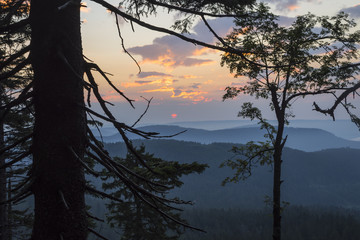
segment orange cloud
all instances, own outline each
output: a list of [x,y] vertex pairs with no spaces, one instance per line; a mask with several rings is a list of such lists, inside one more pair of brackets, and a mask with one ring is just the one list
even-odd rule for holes
[[184,76],[179,76],[179,78],[187,79],[202,78],[201,76],[189,75],[182,75]]
[[86,13],[90,12],[91,8],[87,7],[87,3],[85,2],[81,2],[81,6],[80,11]]
[[288,8],[290,11],[293,11],[301,7],[297,5],[289,5]]
[[209,53],[213,53],[217,52],[216,50],[207,48],[205,47],[201,48],[199,48],[195,49],[192,53],[193,56],[198,56],[205,55]]

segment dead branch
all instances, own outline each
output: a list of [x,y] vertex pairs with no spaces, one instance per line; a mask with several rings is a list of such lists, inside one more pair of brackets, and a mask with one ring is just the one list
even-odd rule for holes
[[104,220],[96,217],[87,212],[86,214],[88,217],[100,222],[106,222]]
[[10,145],[1,149],[0,150],[0,155],[1,155],[5,152],[13,148],[19,144],[23,143],[29,139],[33,136],[33,133],[32,133],[28,135],[27,135],[22,138],[21,138],[17,141],[16,141]]
[[3,169],[9,167],[14,164],[20,161],[31,154],[32,153],[30,150],[24,153],[12,160],[2,165],[0,165],[0,169]]
[[145,110],[144,111],[140,116],[131,127],[133,128],[144,116],[147,112],[150,106],[150,104],[153,98],[152,98],[149,100],[141,96],[146,102],[147,100],[147,105]]
[[128,52],[124,44],[124,40],[122,36],[119,24],[117,15],[115,15],[116,23],[119,37],[121,40],[121,44],[124,52],[134,61],[137,66],[139,70],[139,73],[141,73],[141,68],[139,64],[135,58]]
[[111,195],[101,191],[95,189],[90,187],[91,186],[86,186],[86,191],[95,195],[98,195],[102,197],[102,198],[106,198],[117,202],[123,203],[124,201]]
[[95,235],[96,236],[104,240],[109,240],[109,239],[101,235],[94,230],[90,228],[88,228],[88,231]]
[[99,177],[100,175],[100,174],[94,171],[79,157],[71,146],[68,146],[68,148],[70,151],[80,163],[89,173],[96,177]]
[[3,79],[4,80],[16,74],[22,70],[23,70],[23,69],[26,65],[30,64],[29,58],[26,58],[26,59],[17,65],[13,69],[8,72],[6,72],[0,75],[0,83]]
[[134,102],[135,101],[128,98],[128,97],[115,86],[106,75],[105,73],[97,64],[93,63],[86,62],[84,63],[87,68],[85,71],[88,78],[90,82],[92,87],[96,87],[97,88],[95,80],[91,73],[90,69],[92,68],[94,69],[101,74],[101,75],[115,91],[128,101],[130,105],[134,108],[135,108],[132,102]]
[[[13,61],[18,58],[22,56],[28,52],[30,51],[30,46],[27,46],[25,47],[16,53],[12,55],[4,61],[0,63],[0,69],[3,69]],[[0,33],[1,31],[1,26],[0,28]]]

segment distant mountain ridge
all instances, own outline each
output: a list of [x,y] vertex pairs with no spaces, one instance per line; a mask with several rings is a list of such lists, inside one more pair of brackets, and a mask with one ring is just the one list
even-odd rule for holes
[[[234,156],[229,151],[234,145],[230,143],[222,143],[204,144],[172,140],[133,140],[136,146],[144,144],[147,151],[165,160],[172,161],[178,161],[182,163],[189,163],[195,161],[208,164],[209,168],[202,174],[193,174],[182,178],[184,186],[171,193],[185,200],[195,201],[195,206],[201,208],[260,207],[264,206],[265,196],[271,196],[272,186],[272,166],[260,166],[254,168],[251,177],[236,184],[229,184],[222,188],[221,181],[235,173],[229,168],[219,168],[220,163]],[[284,201],[289,201],[291,205],[310,205],[337,206],[360,209],[360,177],[359,173],[360,165],[360,149],[341,148],[312,152],[306,152],[285,148],[283,156],[283,169],[282,178],[285,182],[282,186],[282,196]],[[124,155],[126,149],[124,143],[114,143],[105,145],[111,155],[116,156]]]
[[[191,128],[187,128],[170,125],[152,125],[150,126],[140,127],[139,130],[150,132],[158,132],[160,136],[168,136],[176,134],[183,131],[187,131],[183,133],[173,137],[170,139],[185,141],[189,141],[207,144],[218,142],[227,143],[239,143],[244,144],[249,141],[263,141],[267,140],[264,138],[265,130],[262,130],[258,127],[243,127],[218,130],[207,130]],[[345,147],[360,149],[360,142],[343,139],[338,137],[333,134],[323,130],[314,128],[297,128],[287,127],[285,130],[285,135],[289,135],[285,146],[287,147],[304,151],[317,151],[325,149],[338,148],[347,148]],[[121,137],[118,133],[113,135],[102,137],[105,143],[122,141]],[[129,139],[140,139],[142,138],[133,134],[129,134]]]

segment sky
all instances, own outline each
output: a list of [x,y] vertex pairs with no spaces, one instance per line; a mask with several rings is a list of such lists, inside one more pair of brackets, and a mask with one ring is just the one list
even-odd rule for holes
[[[274,119],[274,114],[270,111],[268,102],[244,96],[231,100],[221,101],[226,86],[235,86],[245,80],[233,77],[228,68],[220,66],[220,53],[185,42],[175,37],[151,31],[134,24],[134,32],[131,28],[131,24],[120,19],[121,36],[124,40],[124,45],[128,52],[134,57],[141,67],[141,73],[133,60],[123,51],[122,44],[115,23],[115,16],[96,4],[87,0],[83,3],[88,6],[82,10],[82,28],[84,55],[95,62],[105,71],[112,74],[110,78],[113,83],[131,99],[135,100],[135,110],[120,96],[113,90],[97,75],[99,85],[104,99],[116,105],[111,108],[119,121],[129,123],[136,121],[146,108],[147,100],[152,99],[150,107],[146,114],[142,119],[142,123],[169,123],[179,121],[235,120],[241,105],[243,101],[253,101],[256,106],[263,110],[264,116],[269,119]],[[333,15],[342,10],[347,12],[360,23],[360,0],[354,0],[282,0],[274,1],[266,0],[270,5],[272,11],[281,16],[281,21],[285,24],[290,22],[295,17],[309,12],[319,15]],[[312,110],[313,97],[295,102],[292,110],[297,119],[330,119]],[[196,23],[191,31],[191,37],[211,43],[216,42],[213,36],[202,23]],[[165,13],[159,12],[157,16],[152,16],[146,20],[156,25],[170,28],[176,16]],[[226,35],[232,27],[232,20],[228,18],[208,21],[220,36]],[[328,98],[317,98],[318,105],[329,106]],[[335,115],[341,120],[347,117],[344,111],[338,110]],[[116,6],[116,1],[108,0]],[[96,102],[93,108],[97,108]]]

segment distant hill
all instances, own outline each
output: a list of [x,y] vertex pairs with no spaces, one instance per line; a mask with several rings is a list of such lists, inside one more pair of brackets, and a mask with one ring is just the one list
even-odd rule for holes
[[[207,130],[166,125],[153,125],[139,128],[140,130],[152,132],[157,132],[164,136],[172,135],[186,130],[186,132],[171,138],[175,140],[190,141],[207,144],[216,142],[233,143],[239,143],[243,144],[249,141],[264,141],[264,137],[265,131],[258,128],[260,127],[245,127],[217,130]],[[285,146],[295,149],[306,151],[316,151],[325,149],[347,147],[360,149],[360,142],[347,140],[335,136],[335,135],[323,130],[312,128],[294,128],[290,127],[285,129],[285,133],[289,137]],[[121,141],[121,137],[118,133],[113,135],[106,136],[102,137],[105,142],[116,142]],[[133,134],[129,134],[129,139],[139,139],[140,137]]]
[[[257,207],[263,207],[266,194],[271,197],[272,187],[272,176],[271,167],[257,167],[250,178],[237,184],[229,184],[224,187],[221,186],[221,182],[224,178],[233,174],[232,170],[228,168],[218,168],[221,162],[233,156],[229,151],[234,144],[228,143],[220,143],[204,144],[172,140],[149,140],[145,141],[135,140],[134,145],[144,144],[147,151],[153,153],[157,156],[170,161],[207,163],[210,167],[202,174],[183,177],[184,186],[171,193],[186,200],[191,200],[196,203],[196,207],[203,208]],[[288,201],[293,205],[313,205],[351,207],[360,208],[360,157],[360,150],[347,148],[331,149],[314,152],[307,152],[286,148],[284,152],[282,196],[284,201]],[[123,143],[105,144],[109,152],[113,155],[123,155],[126,151]]]
[[[334,134],[338,137],[343,138],[349,140],[354,140],[358,138],[360,139],[360,132],[356,125],[349,120],[339,120],[333,121],[332,119],[324,120],[303,120],[291,119],[289,127],[300,128],[316,128],[327,131]],[[256,121],[244,120],[243,118],[238,120],[202,121],[173,122],[165,125],[173,125],[188,128],[192,128],[208,130],[215,130],[232,128],[247,127],[254,127],[258,126]],[[276,125],[276,120],[270,120],[269,123]],[[155,125],[154,123],[150,125]]]

